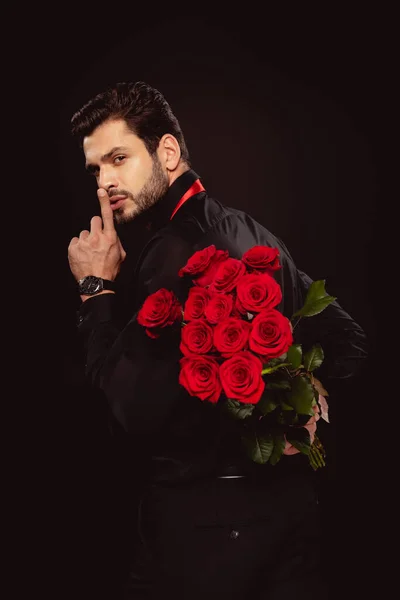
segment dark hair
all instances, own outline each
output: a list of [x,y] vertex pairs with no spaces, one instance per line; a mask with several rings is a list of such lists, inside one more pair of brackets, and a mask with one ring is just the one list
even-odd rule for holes
[[138,82],[119,83],[94,97],[75,113],[71,119],[72,133],[82,143],[84,137],[90,135],[99,125],[108,120],[124,119],[129,129],[143,141],[151,156],[156,152],[161,137],[167,133],[172,134],[178,141],[181,151],[181,159],[190,166],[189,155],[181,128],[178,121],[164,97],[158,90],[143,82]]

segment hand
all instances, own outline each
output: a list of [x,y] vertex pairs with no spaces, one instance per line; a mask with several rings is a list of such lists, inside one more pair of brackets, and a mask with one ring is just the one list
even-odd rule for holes
[[77,237],[72,238],[68,248],[68,258],[71,271],[77,281],[88,275],[93,275],[110,280],[114,280],[119,272],[122,262],[125,260],[126,254],[118,237],[114,226],[113,215],[108,195],[105,190],[100,188],[97,192],[100,204],[101,212],[102,217],[94,216],[91,220],[90,232],[84,229],[80,234],[78,239]]

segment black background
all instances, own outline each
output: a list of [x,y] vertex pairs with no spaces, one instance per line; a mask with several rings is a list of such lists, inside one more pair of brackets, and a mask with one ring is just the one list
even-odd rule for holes
[[[42,245],[49,280],[56,280],[57,291],[38,299],[48,316],[39,334],[49,340],[37,379],[50,384],[52,408],[46,411],[45,426],[58,441],[59,456],[47,447],[48,472],[61,475],[61,507],[53,516],[61,530],[55,539],[65,572],[64,589],[75,588],[73,598],[108,597],[118,569],[119,526],[123,526],[106,423],[103,399],[89,391],[82,379],[82,358],[75,328],[75,312],[80,303],[67,262],[67,243],[99,213],[94,184],[83,169],[83,154],[69,135],[69,121],[74,111],[95,94],[117,81],[144,80],[162,91],[181,123],[194,167],[210,194],[227,204],[245,210],[286,243],[298,267],[315,279],[326,279],[327,289],[366,331],[371,346],[367,368],[345,391],[342,404],[332,407],[331,459],[321,479],[327,566],[332,585],[360,592],[360,586],[379,584],[378,567],[366,573],[365,565],[377,562],[379,555],[374,539],[378,528],[371,521],[381,455],[376,449],[361,451],[376,401],[376,383],[372,374],[377,354],[379,287],[370,283],[384,267],[383,232],[379,217],[388,198],[383,194],[380,166],[386,105],[385,96],[391,53],[391,38],[386,26],[390,16],[333,10],[320,13],[273,14],[270,10],[218,14],[198,7],[166,16],[157,10],[138,10],[125,18],[122,6],[115,14],[110,9],[92,20],[70,15],[57,17],[46,38],[39,34],[40,58],[35,70],[46,82],[39,99],[44,112],[37,136],[48,146],[55,164],[51,184],[52,199],[44,232],[51,237],[51,248]],[[45,165],[38,179],[42,184],[48,173]]]

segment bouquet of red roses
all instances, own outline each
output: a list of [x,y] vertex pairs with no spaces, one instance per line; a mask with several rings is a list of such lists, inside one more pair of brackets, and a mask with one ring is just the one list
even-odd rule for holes
[[265,246],[254,246],[243,255],[241,260],[229,257],[228,252],[212,245],[193,254],[179,272],[179,277],[190,277],[192,285],[183,307],[173,292],[163,288],[150,295],[145,301],[137,316],[139,324],[145,327],[148,336],[158,338],[165,328],[177,323],[181,324],[180,349],[181,353],[179,382],[190,395],[211,403],[223,402],[226,413],[231,417],[242,421],[242,442],[249,457],[257,463],[268,463],[275,465],[283,455],[302,453],[308,455],[311,466],[315,469],[325,464],[323,447],[316,435],[317,421],[321,417],[328,422],[327,392],[320,381],[314,377],[314,371],[322,364],[324,357],[322,348],[318,343],[304,353],[301,345],[294,343],[293,332],[301,317],[310,317],[321,312],[336,299],[326,293],[324,280],[313,282],[308,291],[303,307],[289,319],[276,309],[282,299],[282,291],[273,274],[281,268],[278,249]]

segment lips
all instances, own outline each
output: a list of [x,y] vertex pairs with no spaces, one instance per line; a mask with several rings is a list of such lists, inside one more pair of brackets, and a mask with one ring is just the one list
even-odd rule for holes
[[114,196],[110,198],[110,204],[112,209],[115,210],[120,207],[126,198],[126,196]]

